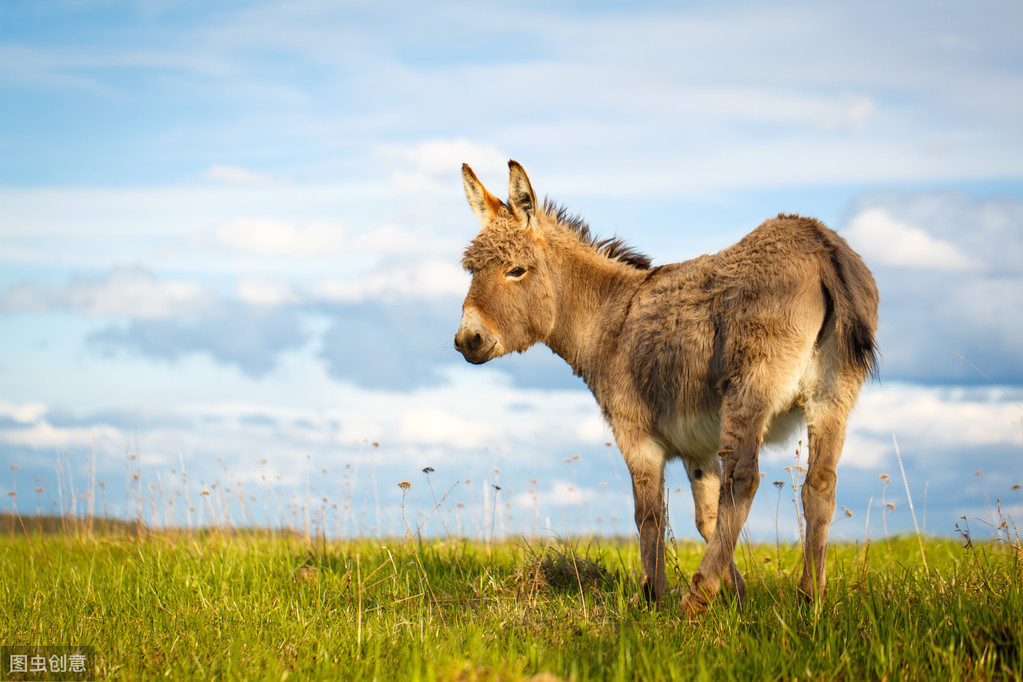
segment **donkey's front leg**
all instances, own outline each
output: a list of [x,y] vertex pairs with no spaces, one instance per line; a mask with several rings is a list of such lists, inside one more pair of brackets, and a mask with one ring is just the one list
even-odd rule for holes
[[665,565],[665,533],[663,492],[665,455],[661,448],[651,442],[643,445],[623,448],[633,487],[636,525],[639,532],[642,570],[641,577],[640,595],[647,601],[656,605],[660,604],[666,586]]

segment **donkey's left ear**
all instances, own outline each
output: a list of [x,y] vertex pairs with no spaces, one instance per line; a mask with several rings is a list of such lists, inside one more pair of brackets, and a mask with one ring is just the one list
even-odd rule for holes
[[536,210],[536,200],[534,192],[524,169],[518,162],[510,159],[509,164],[510,173],[509,186],[509,205],[515,217],[519,220],[522,227],[527,228],[535,227],[534,219]]

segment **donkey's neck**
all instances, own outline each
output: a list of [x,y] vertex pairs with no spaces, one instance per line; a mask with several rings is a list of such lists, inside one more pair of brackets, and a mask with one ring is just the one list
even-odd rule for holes
[[594,377],[597,356],[609,330],[620,329],[632,298],[649,272],[605,257],[585,247],[560,249],[553,266],[557,300],[555,324],[545,343],[570,364],[576,374],[582,376],[589,384]]

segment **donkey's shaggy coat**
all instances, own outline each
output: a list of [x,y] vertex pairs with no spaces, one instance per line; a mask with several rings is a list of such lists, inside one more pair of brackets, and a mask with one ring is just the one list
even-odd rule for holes
[[709,544],[682,605],[684,614],[701,614],[723,586],[732,589],[742,603],[746,587],[732,560],[736,542],[759,484],[758,454],[761,444],[793,417],[804,417],[808,425],[809,463],[802,495],[807,528],[800,591],[812,598],[823,594],[827,536],[835,505],[836,470],[848,417],[861,386],[874,367],[878,294],[870,271],[842,238],[816,220],[790,215],[769,219],[731,248],[681,263],[652,267],[649,260],[617,241],[594,241],[583,223],[548,202],[539,206],[523,167],[511,160],[508,203],[488,193],[468,166],[462,166],[466,195],[483,228],[465,251],[463,264],[473,275],[454,346],[473,364],[542,342],[567,361],[589,386],[611,427],[631,474],[642,557],[642,588],[646,598],[659,603],[665,589],[663,469],[667,460],[681,457],[694,495],[697,528]]

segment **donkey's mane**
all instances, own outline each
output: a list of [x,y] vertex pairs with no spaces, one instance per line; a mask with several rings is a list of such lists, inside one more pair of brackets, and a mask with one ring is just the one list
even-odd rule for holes
[[546,197],[543,204],[542,212],[552,218],[560,225],[574,232],[585,245],[595,250],[598,254],[642,270],[651,269],[651,259],[617,238],[601,239],[591,234],[588,224],[578,215],[570,214],[567,208],[559,205]]

